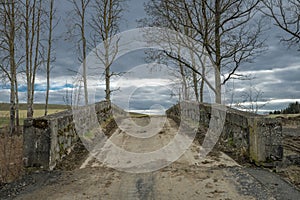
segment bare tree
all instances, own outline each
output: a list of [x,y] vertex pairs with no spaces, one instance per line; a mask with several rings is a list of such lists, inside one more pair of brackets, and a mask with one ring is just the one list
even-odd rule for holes
[[69,0],[70,3],[72,3],[74,11],[74,18],[72,21],[73,23],[69,29],[69,34],[74,38],[80,38],[76,42],[78,46],[77,47],[77,48],[79,52],[79,56],[78,58],[81,63],[83,63],[82,74],[84,93],[85,106],[86,105],[88,105],[88,98],[87,77],[87,68],[86,64],[87,48],[88,50],[87,43],[86,31],[87,11],[88,7],[91,1],[92,0]]
[[259,111],[261,109],[266,106],[268,102],[264,103],[265,102],[260,102],[263,98],[263,91],[254,86],[253,87],[252,79],[250,82],[250,86],[243,91],[240,97],[243,100],[241,101],[236,103],[235,106],[236,108],[241,109],[245,111],[250,112],[257,114]]
[[91,26],[93,30],[93,46],[95,47],[98,43],[103,42],[104,46],[104,51],[97,49],[95,53],[100,61],[103,65],[105,69],[104,70],[106,87],[105,92],[106,95],[105,98],[110,103],[110,97],[112,92],[110,85],[111,78],[114,76],[120,75],[120,73],[111,72],[111,66],[115,59],[118,52],[118,40],[114,42],[112,37],[116,35],[119,31],[119,25],[123,9],[122,2],[123,4],[124,0],[95,0],[93,3],[93,14],[91,22]]
[[45,116],[47,115],[48,111],[49,94],[50,86],[50,76],[51,64],[52,56],[51,58],[52,49],[53,31],[54,28],[53,23],[53,16],[55,12],[54,5],[55,0],[49,0],[50,8],[48,15],[49,15],[48,21],[49,25],[48,30],[48,47],[47,52],[46,67],[47,85],[45,103]]
[[42,63],[42,58],[41,51],[42,47],[41,44],[42,18],[43,14],[42,5],[42,0],[26,0],[25,5],[24,23],[25,39],[25,64],[26,68],[25,70],[26,74],[27,90],[27,117],[32,119],[34,110],[33,108],[34,102],[35,86],[36,76],[38,69]]
[[300,0],[263,0],[265,6],[265,10],[264,8],[262,9],[263,13],[270,17],[275,21],[275,25],[277,26],[289,34],[289,37],[284,37],[281,39],[291,45],[299,44],[300,42]]
[[[216,103],[221,103],[221,86],[237,74],[237,70],[243,62],[248,61],[255,55],[259,54],[263,44],[259,37],[262,31],[262,27],[260,23],[254,23],[254,17],[256,13],[256,9],[261,0],[240,1],[234,0],[227,0],[223,1],[215,0],[211,1],[201,0],[180,0],[176,1],[166,0],[151,0],[147,6],[147,10],[151,10],[150,14],[153,19],[154,25],[165,26],[159,22],[163,21],[168,23],[168,27],[179,32],[184,33],[181,27],[185,27],[191,30],[194,34],[190,36],[196,41],[201,43],[214,68],[215,82],[213,90],[215,94],[215,99]],[[182,62],[192,70],[201,76],[202,73],[195,69],[191,64],[186,62],[180,57],[173,57]],[[204,76],[201,77],[205,80]]]
[[0,27],[0,44],[1,62],[0,69],[4,72],[5,76],[9,81],[10,85],[10,134],[14,134],[16,123],[17,120],[17,126],[18,124],[18,112],[16,114],[16,108],[18,108],[18,99],[17,70],[18,62],[16,56],[16,40],[20,26],[18,19],[19,15],[19,1],[12,1],[4,1],[0,6],[1,19],[0,22],[1,23]]
[[[182,87],[182,99],[187,100],[191,99],[190,98],[190,96],[188,90],[189,90],[188,87],[187,73],[182,63],[180,62],[178,62],[180,75],[181,75],[182,85],[181,83]],[[180,55],[180,50],[178,52]],[[181,98],[180,99],[181,101]]]
[[[169,35],[170,34],[159,34],[159,36],[155,38],[150,36],[150,40],[152,41],[156,40],[156,43],[160,43],[164,44],[167,41],[173,41],[170,43],[176,43],[176,45],[171,45],[173,49],[174,53],[170,52],[157,53],[151,52],[151,56],[147,55],[152,59],[168,59],[175,60],[176,64],[179,68],[179,72],[181,76],[182,80],[182,90],[180,95],[182,99],[189,100],[191,98],[189,90],[192,89],[196,100],[203,102],[203,90],[205,82],[203,78],[201,78],[205,76],[205,67],[204,62],[202,62],[203,51],[197,50],[193,47],[196,42],[192,38],[197,37],[197,33],[194,30],[187,26],[183,26],[183,24],[189,24],[188,16],[181,16],[182,23],[173,24],[168,22],[170,21],[165,18],[158,13],[150,5],[146,6],[146,10],[149,15],[153,17],[153,19],[144,19],[139,21],[142,26],[160,26],[167,27],[171,29],[179,30],[177,35],[177,33]],[[186,67],[181,61],[180,55],[182,54],[182,51],[186,51],[187,47],[189,50],[189,54],[191,62],[189,67],[193,69],[188,72]],[[187,38],[182,38],[179,33],[184,33],[185,36],[190,37],[190,40],[184,41]],[[179,14],[178,8],[174,8],[174,13]],[[200,66],[195,64],[197,59],[202,65]],[[197,73],[201,68],[202,74]],[[165,56],[161,55],[165,53]],[[149,33],[150,35],[153,33]]]
[[[186,100],[191,100],[192,98],[190,82],[191,82],[190,78],[191,74],[190,70],[187,68],[180,62],[174,59],[172,59],[168,56],[166,52],[154,50],[155,49],[148,49],[145,51],[146,57],[146,62],[151,62],[155,61],[157,63],[162,64],[169,67],[166,69],[171,76],[172,77],[170,81],[172,81],[173,92],[171,93],[171,97],[178,96],[179,100],[179,101]],[[181,50],[180,46],[177,46],[175,51],[176,51],[179,56],[181,54]],[[161,68],[153,65],[151,70],[161,70]],[[161,39],[165,37],[159,37]]]
[[[69,91],[68,87],[65,92],[65,97],[64,95],[63,100],[66,106],[74,107],[73,106],[73,93]],[[66,86],[68,84],[67,80],[66,82]]]

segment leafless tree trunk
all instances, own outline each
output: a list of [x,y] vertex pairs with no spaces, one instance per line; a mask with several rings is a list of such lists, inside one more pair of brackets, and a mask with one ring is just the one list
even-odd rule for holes
[[190,100],[189,99],[188,84],[186,78],[186,73],[185,73],[183,64],[179,62],[178,65],[179,65],[179,69],[182,80],[182,99],[186,100]]
[[[180,94],[180,98],[178,99],[183,100],[190,100],[190,96],[188,84],[187,75],[184,65],[180,62],[179,61],[175,61],[178,63],[179,69],[180,77],[182,80],[182,94]],[[181,55],[181,50],[180,45],[177,50],[177,54],[180,55]]]
[[263,13],[270,17],[275,21],[275,25],[282,29],[283,30],[291,36],[287,38],[285,38],[284,36],[282,40],[286,42],[290,45],[299,45],[300,41],[300,0],[263,0],[266,9],[262,9]]
[[266,106],[268,102],[266,103],[260,102],[258,102],[262,100],[263,96],[263,91],[258,89],[252,85],[252,80],[250,80],[250,85],[241,95],[242,102],[237,102],[235,106],[236,107],[245,111],[250,112],[257,114],[259,111],[261,109]]
[[87,43],[86,31],[87,11],[88,7],[91,1],[92,0],[79,0],[81,1],[75,0],[69,0],[72,4],[75,12],[72,26],[70,28],[69,33],[70,33],[72,37],[77,37],[77,32],[79,32],[79,38],[78,45],[79,54],[80,54],[78,58],[80,62],[82,62],[83,66],[82,70],[82,74],[84,93],[84,99],[85,105],[88,105],[89,101],[88,100],[88,96],[87,75],[87,68],[86,64],[87,48],[88,50]]
[[40,40],[42,21],[42,0],[37,0],[29,1],[31,0],[26,0],[25,7],[24,25],[25,33],[25,43],[26,65],[26,69],[27,91],[27,117],[32,119],[34,110],[33,109],[35,86],[36,73],[41,63],[40,48],[40,44],[41,40]]
[[[1,18],[0,52],[3,55],[2,64],[0,65],[1,69],[9,80],[10,84],[10,132],[11,136],[15,130],[16,122],[20,121],[15,118],[19,116],[16,113],[17,102],[16,101],[18,93],[17,92],[17,74],[16,51],[16,36],[19,28],[17,23],[16,25],[17,11],[17,6],[18,2],[13,0],[14,1],[5,1],[0,5],[1,9],[1,14],[2,20]],[[8,63],[6,68],[3,63]]]
[[19,102],[18,87],[18,80],[16,75],[15,82],[15,94],[16,92],[15,97],[16,101],[15,108],[16,121],[17,133],[19,133],[20,120],[19,119]]
[[52,44],[52,40],[53,24],[54,6],[54,1],[56,0],[50,0],[49,21],[48,20],[49,25],[48,34],[48,47],[47,54],[46,67],[47,85],[46,93],[45,106],[45,117],[48,113],[48,104],[49,100],[50,82],[50,78],[51,62]]
[[[215,80],[214,90],[216,103],[221,103],[222,99],[221,86],[229,80],[237,75],[237,71],[242,63],[248,61],[255,55],[260,54],[263,44],[259,37],[262,31],[260,22],[254,23],[253,19],[257,7],[261,0],[240,1],[234,0],[226,0],[222,1],[216,0],[212,1],[198,0],[180,0],[176,1],[168,0],[151,0],[146,9],[152,18],[152,24],[159,26],[165,26],[165,21],[168,25],[167,27],[183,33],[181,27],[186,27],[194,32],[192,38],[202,44],[214,68]],[[185,65],[201,76],[202,73],[194,69],[192,65],[179,58],[176,58],[182,61]],[[201,77],[205,80],[204,76]]]
[[[192,83],[194,91],[195,97],[197,102],[199,102],[200,98],[199,94],[199,90],[198,75],[195,71],[197,71],[200,66],[196,66],[196,59],[193,51],[190,49],[191,65],[191,66],[194,70],[192,72]],[[202,64],[201,68],[205,68],[206,66]],[[192,34],[188,34],[189,38],[191,35]],[[192,43],[188,45],[193,45]],[[203,76],[205,75],[203,74],[202,74]]]
[[[192,89],[196,100],[204,99],[200,97],[201,92],[198,87],[203,88],[201,84],[199,84],[199,73],[195,72],[201,68],[205,68],[205,65],[197,66],[196,61],[198,59],[202,59],[203,51],[193,51],[195,43],[193,40],[194,37],[197,37],[197,33],[192,29],[190,28],[191,24],[189,22],[188,17],[184,13],[180,13],[179,7],[172,7],[174,14],[179,15],[178,17],[183,23],[172,23],[164,17],[159,15],[153,20],[141,20],[143,26],[160,26],[167,27],[174,30],[178,31],[179,34],[171,35],[164,33],[156,37],[148,36],[149,38],[159,44],[160,43],[164,44],[168,41],[176,45],[170,45],[170,49],[175,48],[174,54],[171,52],[165,52],[165,56],[158,54],[152,53],[152,59],[167,59],[172,60],[175,55],[176,58],[175,60],[178,64],[179,70],[182,80],[182,93],[181,97],[186,100],[190,99],[188,91]],[[181,48],[185,51],[189,48],[189,54],[191,62],[189,67],[193,70],[189,70],[189,74],[184,71],[188,70],[185,66],[186,63],[182,64],[180,56],[182,55]],[[154,9],[150,9],[147,7],[148,14],[152,16],[157,14]],[[182,33],[190,39],[185,41],[179,33]],[[158,7],[164,7],[166,2],[161,1],[161,5]],[[203,87],[205,82],[200,82],[203,83]],[[181,25],[185,23],[185,26]],[[153,33],[149,33],[150,35]]]
[[81,31],[82,43],[82,47],[83,65],[83,78],[84,92],[85,104],[88,105],[88,96],[87,79],[87,73],[86,60],[87,42],[85,34],[85,11],[87,4],[88,6],[89,1],[87,1],[81,0],[82,11],[81,20]]
[[123,9],[122,4],[125,0],[95,0],[93,6],[94,10],[91,25],[93,29],[93,38],[95,47],[99,42],[103,42],[104,46],[104,51],[98,50],[97,49],[95,53],[101,62],[104,66],[105,70],[104,69],[106,86],[105,92],[106,94],[105,98],[109,103],[111,99],[111,94],[113,91],[111,90],[110,83],[112,76],[119,75],[119,74],[111,72],[111,66],[114,61],[116,56],[118,52],[118,41],[114,42],[112,40],[113,36],[118,33],[119,29],[119,25]]
[[215,16],[214,15],[215,23],[215,32],[214,36],[215,42],[215,79],[216,97],[216,103],[222,104],[221,103],[221,60],[221,38],[220,34],[221,22],[221,3],[219,0],[215,0],[215,8],[214,12]]
[[[63,98],[65,105],[68,106],[73,107],[73,93],[71,93],[73,92],[69,93],[69,90],[66,90],[65,96]],[[67,80],[66,82],[66,86],[68,84]]]
[[11,5],[11,6],[8,10],[10,18],[9,20],[11,21],[9,34],[10,34],[11,39],[9,40],[10,60],[10,64],[11,76],[10,74],[11,80],[11,92],[10,101],[11,105],[10,112],[10,129],[11,127],[10,133],[11,135],[14,131],[15,127],[15,97],[16,93],[15,92],[16,74],[15,54],[15,10],[15,5],[13,1]]

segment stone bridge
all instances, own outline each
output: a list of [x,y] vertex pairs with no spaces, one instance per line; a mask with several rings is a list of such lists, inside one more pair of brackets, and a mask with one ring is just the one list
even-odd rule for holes
[[[187,199],[191,200],[206,199],[243,199],[247,200],[260,199],[299,199],[300,192],[293,186],[276,174],[262,168],[242,166],[233,159],[251,161],[259,165],[272,166],[282,162],[282,129],[280,120],[267,119],[261,116],[238,111],[223,106],[206,104],[198,104],[194,102],[183,102],[179,105],[175,105],[166,111],[166,115],[160,116],[130,115],[119,108],[106,102],[100,102],[95,105],[79,108],[49,116],[25,121],[24,134],[24,154],[26,167],[37,167],[47,169],[60,169],[62,165],[71,163],[73,157],[80,161],[70,170],[39,170],[41,174],[35,173],[28,179],[21,180],[20,184],[26,188],[15,199],[29,200],[34,199],[105,199],[120,200]],[[81,141],[89,151],[79,155],[76,145]],[[203,154],[203,149],[211,150],[209,154]],[[188,143],[188,149],[181,148]],[[34,179],[33,184],[26,181]],[[104,130],[105,136],[98,130]],[[166,148],[171,145],[171,149]]]
[[[283,155],[282,140],[282,128],[281,121],[277,119],[269,119],[262,116],[240,111],[226,107],[226,111],[210,104],[201,104],[193,102],[183,102],[180,104],[175,105],[166,111],[167,116],[172,119],[178,124],[185,123],[189,126],[194,126],[198,128],[196,138],[201,144],[205,135],[199,129],[209,129],[213,120],[225,121],[218,127],[222,132],[218,140],[217,144],[222,150],[238,160],[245,159],[254,162],[259,165],[269,165],[273,166],[282,159]],[[96,127],[103,123],[106,126],[114,121],[112,115],[126,117],[127,113],[120,108],[114,105],[110,106],[107,102],[103,101],[94,105],[79,108],[72,111],[66,111],[39,118],[31,119],[26,119],[24,123],[24,162],[26,167],[41,167],[52,170],[61,160],[71,152],[75,144],[80,139],[76,130],[80,130],[86,133],[91,132],[92,127]],[[76,127],[79,123],[82,127]]]
[[[200,123],[200,128],[206,128],[205,134],[208,129],[214,129],[214,126],[223,126],[221,127],[216,127],[220,130],[219,140],[217,145],[224,151],[238,160],[243,159],[243,158],[260,165],[270,166],[275,165],[282,160],[283,156],[282,139],[283,139],[282,130],[282,124],[281,120],[267,118],[263,116],[226,107],[202,103],[190,102],[183,102],[172,107],[166,111],[167,115],[178,123],[181,123],[182,120],[187,122],[191,121]],[[222,123],[218,123],[221,119]],[[203,134],[202,138],[206,136]]]
[[[91,127],[99,126],[99,123],[107,126],[114,121],[112,121],[112,109],[115,114],[121,114],[126,115],[126,113],[120,108],[114,105],[111,105],[105,101],[90,105],[90,106],[74,108],[70,110],[65,111],[38,118],[24,120],[24,161],[25,167],[41,167],[52,170],[61,160],[71,152],[74,146],[80,139],[79,134],[84,134],[90,131]],[[81,130],[85,133],[78,133],[77,130]],[[83,127],[77,127],[81,125]]]

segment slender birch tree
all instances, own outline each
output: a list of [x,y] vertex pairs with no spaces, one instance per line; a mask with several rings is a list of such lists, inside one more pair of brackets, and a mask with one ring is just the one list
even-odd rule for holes
[[88,49],[87,42],[87,36],[86,29],[88,17],[87,15],[88,13],[88,7],[91,1],[92,0],[69,0],[69,1],[73,6],[74,15],[69,28],[69,34],[74,38],[79,38],[76,42],[77,47],[79,54],[78,58],[80,63],[81,62],[83,67],[82,70],[82,77],[84,93],[84,99],[85,105],[88,105],[88,97],[87,76],[87,71],[86,58]]
[[55,0],[49,0],[50,8],[48,14],[48,25],[49,23],[48,30],[48,39],[47,41],[48,45],[47,52],[46,67],[47,85],[45,103],[45,117],[48,113],[48,104],[49,100],[50,82],[50,78],[51,64],[52,56],[51,58],[52,52],[53,33],[54,26],[53,25],[53,19],[55,11],[54,4]]
[[4,75],[9,81],[10,87],[10,133],[11,135],[15,132],[16,124],[19,125],[18,112],[18,93],[17,70],[18,65],[16,49],[17,47],[17,43],[16,41],[18,33],[20,30],[20,19],[19,21],[20,11],[19,6],[20,2],[14,0],[10,1],[5,1],[0,4],[1,17],[0,22],[0,51],[1,61],[0,68]]
[[116,56],[118,52],[118,41],[114,42],[112,39],[113,36],[119,32],[119,26],[123,10],[123,6],[124,0],[94,0],[93,5],[93,14],[92,19],[90,24],[93,30],[93,46],[96,47],[102,41],[104,45],[104,51],[96,50],[95,54],[96,54],[98,58],[105,68],[104,71],[106,87],[105,92],[105,98],[109,103],[111,99],[111,94],[112,92],[110,84],[111,78],[114,76],[120,75],[120,73],[111,72],[111,66],[114,61]]
[[41,53],[41,49],[43,48],[41,44],[41,37],[43,22],[42,18],[43,14],[42,0],[26,0],[25,5],[24,25],[25,39],[25,64],[26,68],[25,70],[26,74],[27,90],[27,118],[33,118],[34,108],[35,84],[37,72],[43,61]]

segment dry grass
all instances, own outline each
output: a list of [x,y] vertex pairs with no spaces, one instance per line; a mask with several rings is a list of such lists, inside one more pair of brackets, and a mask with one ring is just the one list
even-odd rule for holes
[[[17,133],[12,136],[9,136],[8,125],[9,127],[9,105],[1,103],[0,106],[0,165],[0,184],[10,182],[18,178],[23,174],[23,139],[22,132]],[[53,105],[49,108],[48,113],[51,114],[63,111],[67,109],[66,107],[57,105],[53,106]],[[34,111],[34,117],[39,117],[44,116],[44,112],[43,105],[38,105]],[[26,117],[27,113],[26,109],[23,104],[19,113],[21,126],[23,122]],[[22,131],[22,127],[18,130]]]
[[20,176],[23,172],[23,166],[22,162],[23,152],[23,138],[21,133],[20,136],[16,135],[15,135],[11,137],[7,135],[9,134],[2,133],[0,136],[0,184],[10,182],[14,180]]
[[149,115],[145,114],[138,113],[132,112],[130,112],[129,115],[131,118],[138,118],[149,117]]
[[[9,111],[0,111],[0,128],[5,127],[9,125]],[[27,111],[25,110],[21,110],[19,111],[20,121],[20,125],[23,125],[23,121],[26,117],[27,115]],[[42,109],[38,110],[35,110],[34,113],[34,117],[39,117],[44,116],[44,110]],[[51,114],[60,112],[66,110],[64,109],[49,109],[48,112],[48,114]]]
[[275,118],[279,117],[286,118],[295,118],[300,116],[300,114],[271,114],[273,115],[268,115],[269,118]]

